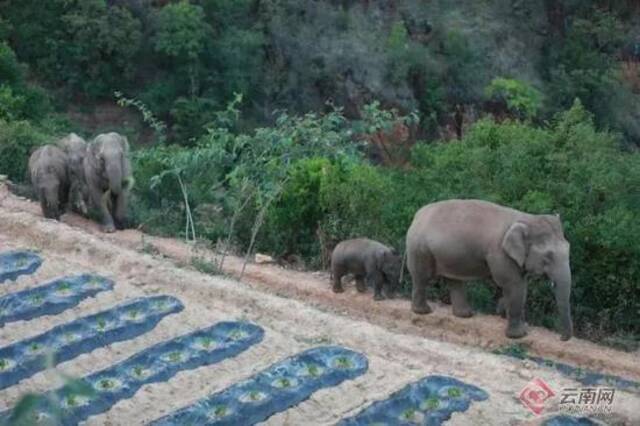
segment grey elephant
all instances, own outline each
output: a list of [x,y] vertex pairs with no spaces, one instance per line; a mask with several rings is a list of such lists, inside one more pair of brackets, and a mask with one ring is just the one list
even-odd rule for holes
[[331,259],[331,268],[333,280],[333,292],[344,292],[341,282],[343,276],[350,273],[355,276],[357,291],[365,292],[368,284],[374,288],[374,300],[383,300],[382,290],[385,283],[388,296],[392,297],[399,284],[399,279],[401,267],[401,257],[392,249],[379,242],[364,238],[341,241],[333,251]]
[[506,312],[508,320],[507,337],[516,338],[525,336],[527,332],[524,313],[527,290],[526,275],[547,276],[552,282],[559,313],[562,340],[569,340],[572,335],[570,296],[571,291],[570,246],[564,235],[560,218],[555,215],[533,215],[481,200],[449,200],[426,205],[417,212],[408,231],[406,240],[407,264],[413,281],[412,298],[412,311],[422,315],[432,311],[426,301],[426,287],[439,276],[448,280],[454,315],[461,317],[472,316],[472,311],[467,301],[463,281],[490,278],[502,289],[503,297],[499,304]]
[[34,190],[38,197],[43,214],[46,218],[50,218],[58,220],[65,210],[68,203],[69,182],[68,167],[68,158],[64,151],[53,145],[45,145],[34,151],[30,157],[28,165],[31,182]]
[[83,163],[85,178],[92,203],[99,211],[102,219],[103,228],[104,232],[114,232],[116,228],[122,229],[125,225],[128,196],[133,183],[132,173],[129,158],[129,145],[126,137],[114,132],[99,135],[89,143]]
[[70,183],[70,190],[69,199],[71,208],[86,215],[88,212],[87,205],[89,202],[89,193],[84,171],[84,159],[87,149],[87,144],[85,140],[74,133],[70,134],[62,138],[57,142],[57,146],[61,148],[67,155],[68,159],[68,167]]

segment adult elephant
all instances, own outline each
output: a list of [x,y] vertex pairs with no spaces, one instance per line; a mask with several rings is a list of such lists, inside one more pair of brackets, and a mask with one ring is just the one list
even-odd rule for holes
[[524,307],[527,291],[526,274],[546,276],[552,281],[556,301],[559,311],[562,341],[572,337],[572,325],[570,304],[571,276],[569,256],[570,246],[564,236],[561,221],[557,215],[533,215],[481,200],[447,200],[426,205],[417,212],[407,234],[407,265],[413,281],[412,300],[412,309],[415,313],[424,314],[431,312],[426,300],[426,287],[439,276],[448,280],[454,315],[461,317],[471,316],[472,312],[467,301],[463,281],[492,278],[503,291],[503,303],[508,318],[507,337],[516,338],[525,336],[527,332],[524,317]]
[[125,225],[128,195],[133,182],[130,163],[128,158],[129,146],[127,138],[117,133],[109,133],[99,135],[89,143],[83,163],[86,181],[92,203],[99,211],[102,217],[103,231],[108,232],[114,232],[116,228],[122,229]]

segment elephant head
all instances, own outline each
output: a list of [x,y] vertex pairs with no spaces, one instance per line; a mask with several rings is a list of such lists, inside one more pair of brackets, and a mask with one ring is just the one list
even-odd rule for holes
[[559,216],[550,215],[537,215],[513,223],[504,236],[502,243],[502,247],[505,252],[524,272],[540,276],[546,276],[552,283],[559,312],[562,341],[570,339],[573,333],[571,316],[570,297],[572,281],[570,266],[570,243],[565,239]]
[[380,260],[380,269],[384,275],[388,284],[388,296],[392,297],[394,293],[398,290],[400,283],[399,283],[401,271],[401,266],[402,258],[394,251],[385,251],[382,255]]
[[108,133],[110,134],[101,135],[95,140],[100,142],[93,146],[98,149],[95,155],[95,160],[104,177],[108,182],[109,192],[114,195],[120,194],[123,189],[128,189],[130,175],[127,174],[129,169],[127,157],[129,149],[127,138],[115,133]]

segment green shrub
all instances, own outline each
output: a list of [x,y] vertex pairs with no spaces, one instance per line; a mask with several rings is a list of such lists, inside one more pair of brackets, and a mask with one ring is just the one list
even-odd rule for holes
[[9,179],[15,182],[23,182],[28,181],[28,160],[30,155],[35,148],[48,141],[48,136],[39,129],[27,121],[18,121],[8,122],[0,119],[0,174],[8,175]]

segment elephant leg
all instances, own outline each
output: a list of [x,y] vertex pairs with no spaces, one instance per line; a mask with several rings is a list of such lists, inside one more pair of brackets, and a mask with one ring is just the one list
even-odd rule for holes
[[527,333],[526,323],[524,319],[524,309],[527,292],[526,282],[522,281],[511,287],[508,293],[509,297],[506,310],[507,310],[508,325],[506,333],[507,337],[514,338],[519,338],[525,336]]
[[366,284],[364,276],[356,275],[355,278],[356,288],[358,292],[362,293],[366,292],[367,287]]
[[466,293],[465,285],[463,282],[452,280],[448,280],[448,285],[451,297],[452,309],[454,315],[458,317],[467,318],[472,316],[473,312],[467,300]]
[[334,267],[332,270],[333,281],[333,285],[332,290],[335,293],[340,293],[344,292],[344,290],[341,283],[341,279],[344,273],[341,269],[342,268],[338,268]]
[[417,314],[428,314],[433,312],[427,302],[426,293],[427,286],[429,285],[434,278],[433,273],[434,269],[432,266],[433,260],[430,254],[420,257],[409,251],[407,259],[407,264],[412,280],[412,311]]
[[374,272],[366,276],[370,286],[374,287],[374,300],[378,301],[384,299],[382,292],[384,281],[382,275],[378,272]]
[[503,291],[502,304],[506,311],[508,325],[505,335],[510,338],[519,338],[527,335],[527,328],[524,319],[524,309],[527,292],[527,283],[518,267],[511,261],[500,256],[497,256],[486,259],[488,264],[494,281]]
[[498,289],[496,292],[497,300],[496,310],[496,314],[500,315],[503,318],[507,318],[507,309],[509,298],[508,290],[504,289],[502,290],[502,294],[500,297]]
[[110,193],[108,192],[103,194],[101,190],[96,187],[91,187],[90,192],[91,198],[94,205],[98,209],[102,219],[102,223],[104,232],[110,233],[115,231],[115,226],[108,205]]

